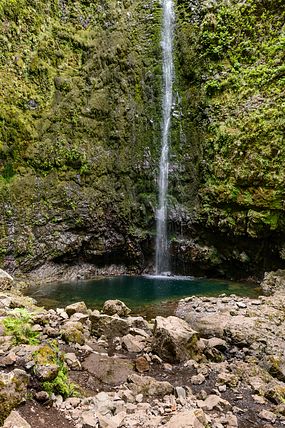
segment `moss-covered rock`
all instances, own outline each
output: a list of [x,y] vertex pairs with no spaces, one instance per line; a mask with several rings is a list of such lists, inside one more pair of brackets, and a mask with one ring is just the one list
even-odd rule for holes
[[5,419],[14,408],[23,401],[25,400],[27,392],[27,387],[29,379],[29,375],[24,371],[19,369],[15,369],[9,373],[0,372],[0,424],[2,425]]

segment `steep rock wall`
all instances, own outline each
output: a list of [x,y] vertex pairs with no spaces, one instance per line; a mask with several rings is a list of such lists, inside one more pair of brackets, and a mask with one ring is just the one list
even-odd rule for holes
[[0,4],[1,36],[0,79],[2,83],[0,113],[0,195],[1,199],[0,248],[3,267],[13,270],[30,271],[51,260],[74,263],[80,259],[101,265],[114,262],[141,267],[144,256],[139,241],[147,242],[152,233],[156,200],[156,178],[157,160],[159,156],[161,71],[160,66],[160,5],[156,2],[102,0],[98,2],[62,0],[42,1],[23,0],[19,1],[6,0]]
[[[113,263],[126,265],[128,270],[141,271],[152,259],[155,227],[156,183],[160,144],[161,109],[161,59],[160,36],[161,7],[158,1],[102,0],[97,2],[62,0],[39,1],[25,0],[3,0],[0,6],[1,38],[0,70],[1,92],[0,115],[0,266],[12,272],[28,272],[49,262],[73,264],[82,261],[101,266]],[[175,102],[173,110],[170,163],[169,225],[173,271],[185,273],[207,272],[212,275],[247,276],[285,265],[284,198],[284,4],[282,0],[176,1]]]
[[184,108],[184,121],[195,129],[199,140],[199,154],[196,169],[199,181],[196,203],[180,237],[173,242],[173,249],[179,270],[202,266],[210,272],[245,276],[284,264],[284,198],[285,122],[284,85],[285,81],[284,54],[285,30],[284,26],[285,6],[283,1],[262,0],[254,1],[177,1],[177,61],[179,65],[180,91]]

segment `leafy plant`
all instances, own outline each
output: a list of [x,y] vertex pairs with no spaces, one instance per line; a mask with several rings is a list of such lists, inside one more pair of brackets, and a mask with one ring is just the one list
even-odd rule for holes
[[64,354],[60,351],[57,340],[51,340],[42,346],[33,354],[34,360],[36,364],[35,367],[39,364],[40,365],[45,365],[56,364],[58,368],[58,372],[56,377],[52,380],[46,381],[41,384],[43,388],[50,396],[52,393],[61,395],[65,398],[72,396],[78,396],[79,393],[75,384],[69,381],[67,373],[68,373],[67,367],[64,361]]
[[75,384],[69,381],[67,374],[68,370],[63,361],[59,360],[59,367],[60,365],[59,371],[55,379],[51,381],[47,381],[42,384],[44,390],[50,395],[53,393],[62,395],[65,398],[72,396],[76,396],[80,395]]
[[6,317],[3,321],[3,324],[5,328],[5,334],[12,336],[15,344],[27,344],[34,345],[39,344],[38,336],[39,332],[33,331],[32,327],[31,314],[24,308],[17,308],[12,311],[10,316]]

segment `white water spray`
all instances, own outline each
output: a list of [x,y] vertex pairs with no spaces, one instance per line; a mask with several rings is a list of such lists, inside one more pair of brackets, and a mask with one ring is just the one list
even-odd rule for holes
[[159,179],[158,185],[159,191],[159,196],[158,207],[156,215],[156,253],[155,274],[158,275],[168,271],[168,250],[167,227],[167,199],[168,183],[169,161],[169,141],[171,121],[171,111],[173,99],[173,78],[174,74],[173,59],[173,49],[174,21],[175,17],[174,13],[173,0],[163,0],[163,23],[161,35],[162,43],[163,67],[163,116],[162,139]]

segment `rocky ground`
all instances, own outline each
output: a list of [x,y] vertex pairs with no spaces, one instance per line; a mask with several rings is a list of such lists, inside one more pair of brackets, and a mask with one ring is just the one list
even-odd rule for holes
[[33,300],[11,291],[1,291],[0,298],[0,423],[5,427],[73,427],[128,428],[133,427],[154,428],[158,427],[177,428],[216,428],[285,427],[285,288],[281,273],[268,275],[263,286],[273,295],[253,300],[236,296],[212,298],[190,297],[179,302],[176,316],[160,317],[148,321],[142,317],[132,316],[129,309],[120,301],[107,301],[102,312],[89,310],[82,301],[54,311],[37,307]]

